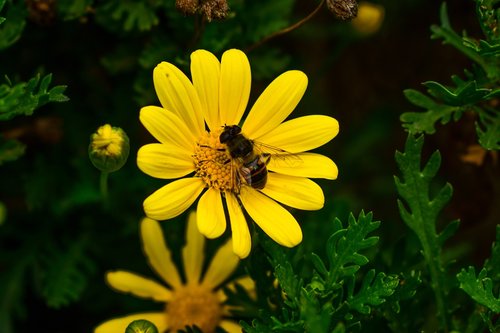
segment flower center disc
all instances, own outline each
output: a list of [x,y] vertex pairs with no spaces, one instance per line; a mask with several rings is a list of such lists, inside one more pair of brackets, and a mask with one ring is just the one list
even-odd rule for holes
[[235,182],[233,181],[232,168],[232,163],[235,163],[227,152],[225,144],[221,144],[219,139],[222,129],[210,132],[207,132],[198,140],[194,155],[193,156],[196,169],[196,176],[200,177],[210,187],[220,191],[237,191]]
[[213,333],[221,322],[222,314],[222,310],[221,303],[217,296],[211,291],[205,288],[198,286],[185,286],[176,289],[173,295],[173,299],[167,304],[166,312],[168,313],[168,320],[169,332],[176,332],[183,329],[187,326],[192,326],[196,325],[203,333]]

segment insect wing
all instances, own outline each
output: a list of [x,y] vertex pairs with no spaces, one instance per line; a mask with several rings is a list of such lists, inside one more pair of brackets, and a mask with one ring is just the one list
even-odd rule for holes
[[254,147],[254,153],[261,155],[268,155],[275,165],[282,166],[292,167],[296,167],[300,166],[303,162],[298,153],[292,153],[280,148],[276,147],[257,141],[253,141]]

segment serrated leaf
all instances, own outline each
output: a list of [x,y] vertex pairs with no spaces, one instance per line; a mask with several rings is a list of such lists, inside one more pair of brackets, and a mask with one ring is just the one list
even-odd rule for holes
[[376,275],[375,270],[373,270],[368,271],[363,280],[361,287],[355,295],[353,293],[353,288],[350,289],[347,299],[350,308],[355,310],[365,315],[371,313],[371,306],[377,306],[385,302],[387,298],[393,294],[399,283],[399,277],[392,275],[387,276],[385,273],[381,272]]
[[422,252],[428,266],[431,277],[431,285],[434,291],[438,308],[438,316],[442,328],[446,329],[448,324],[447,313],[447,308],[445,304],[445,294],[447,294],[447,288],[441,256],[441,249],[444,238],[449,238],[454,230],[456,222],[446,228],[442,234],[438,235],[436,231],[437,219],[441,209],[449,202],[452,192],[451,184],[444,185],[432,199],[431,194],[431,183],[439,168],[441,160],[439,153],[434,153],[421,170],[421,154],[424,141],[423,136],[416,138],[410,134],[407,139],[404,153],[396,152],[395,158],[403,178],[395,177],[395,182],[398,193],[405,202],[398,200],[398,204],[401,217],[406,224],[417,236],[422,248]]
[[465,109],[461,107],[457,107],[434,104],[436,105],[425,112],[406,112],[401,115],[400,118],[403,127],[413,134],[417,134],[421,133],[432,134],[436,132],[435,125],[436,123],[447,124],[452,119],[456,121],[461,115]]
[[68,97],[63,94],[67,86],[56,86],[49,90],[48,90],[51,79],[51,74],[46,75],[40,82],[40,75],[38,74],[27,82],[23,82],[12,86],[8,84],[4,84],[0,85],[0,120],[7,120],[20,115],[24,115],[28,116],[33,114],[36,109],[50,102],[63,102],[69,100]]
[[500,313],[500,298],[493,296],[493,284],[491,279],[487,277],[487,270],[483,268],[476,279],[476,276],[474,267],[469,267],[468,270],[464,269],[457,275],[457,278],[460,283],[460,288],[466,292],[473,299],[477,302],[487,307],[495,313]]
[[433,81],[424,82],[423,84],[427,87],[430,94],[436,98],[442,101],[446,104],[452,106],[462,106],[476,103],[480,101],[491,92],[491,89],[482,88],[478,88],[475,80],[467,82],[463,85],[459,86],[455,89],[450,89],[444,86],[437,82]]
[[350,213],[347,228],[338,230],[339,228],[343,228],[341,221],[336,219],[333,225],[337,230],[331,235],[327,242],[328,271],[325,275],[326,266],[317,255],[315,259],[317,267],[319,267],[318,273],[322,276],[325,281],[326,286],[331,288],[345,277],[354,275],[362,265],[368,264],[368,258],[357,252],[375,245],[378,241],[378,237],[373,236],[367,237],[369,233],[373,231],[379,227],[380,222],[376,221],[372,221],[372,213],[366,214],[361,212],[357,221]]
[[479,113],[479,120],[476,124],[476,131],[478,135],[478,140],[482,147],[488,150],[500,150],[500,111],[496,110],[486,110],[482,109]]
[[436,220],[439,213],[443,206],[447,204],[451,197],[452,186],[448,184],[442,187],[438,193],[434,198],[430,198],[430,188],[432,179],[436,174],[439,168],[441,162],[439,153],[435,152],[421,171],[421,153],[424,141],[422,136],[415,138],[409,134],[405,147],[405,153],[396,152],[395,158],[399,168],[403,176],[403,180],[397,177],[394,178],[399,195],[405,200],[409,210],[403,207],[401,214],[404,218],[405,223],[421,238],[430,239],[437,241],[437,235],[435,229]]

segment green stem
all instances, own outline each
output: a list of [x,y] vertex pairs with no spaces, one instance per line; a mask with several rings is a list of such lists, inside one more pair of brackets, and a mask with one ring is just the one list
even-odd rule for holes
[[106,206],[107,206],[108,202],[108,180],[109,172],[102,171],[101,173],[100,180],[100,190],[102,198],[103,205]]

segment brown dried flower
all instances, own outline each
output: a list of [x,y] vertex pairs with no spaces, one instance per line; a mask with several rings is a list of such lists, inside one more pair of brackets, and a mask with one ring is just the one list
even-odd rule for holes
[[327,0],[326,3],[329,10],[334,13],[336,17],[342,20],[349,20],[357,16],[358,5],[356,0]]
[[201,9],[202,12],[209,22],[213,19],[223,19],[226,17],[229,10],[229,7],[226,0],[202,0]]
[[186,15],[192,15],[196,13],[199,7],[199,0],[176,0],[176,8]]

